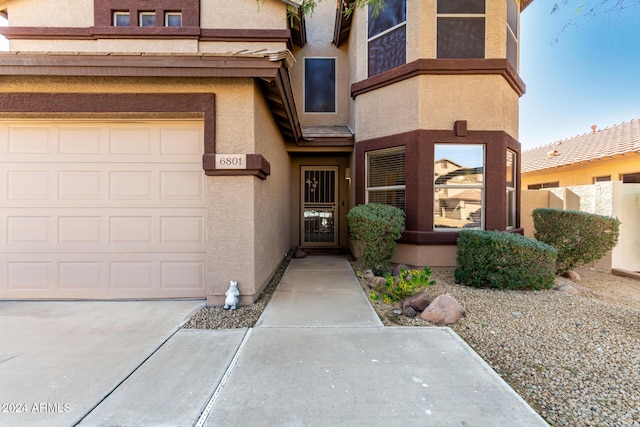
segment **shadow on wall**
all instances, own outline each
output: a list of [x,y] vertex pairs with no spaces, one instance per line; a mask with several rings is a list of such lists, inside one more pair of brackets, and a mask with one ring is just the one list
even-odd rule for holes
[[640,184],[633,184],[618,182],[603,182],[590,185],[576,186],[537,190],[522,190],[521,207],[521,223],[526,236],[533,237],[535,232],[532,217],[533,210],[537,208],[554,208],[566,210],[575,210],[618,218],[621,222],[618,244],[603,258],[593,264],[594,268],[610,271],[612,268],[626,270],[635,272],[640,271],[640,240],[636,238],[640,233]]

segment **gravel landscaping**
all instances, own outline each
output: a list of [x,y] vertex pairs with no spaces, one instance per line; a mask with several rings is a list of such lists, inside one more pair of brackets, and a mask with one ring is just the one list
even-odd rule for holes
[[[553,426],[640,426],[640,281],[582,268],[577,270],[583,278],[576,284],[563,278],[557,278],[557,285],[572,284],[578,291],[577,296],[554,290],[536,291],[514,291],[477,289],[455,284],[451,270],[434,271],[436,284],[428,289],[431,299],[448,292],[466,307],[466,316],[451,327],[542,416]],[[231,312],[216,308],[207,308],[197,313],[185,327],[196,328],[232,328],[253,326],[267,303],[286,267],[281,266],[256,304]],[[385,325],[430,326],[427,321],[395,314],[400,307],[377,302],[371,303]],[[355,271],[358,263],[352,263]]]

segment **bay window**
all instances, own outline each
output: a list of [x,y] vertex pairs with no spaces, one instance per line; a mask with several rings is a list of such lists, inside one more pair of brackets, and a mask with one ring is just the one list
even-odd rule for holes
[[484,225],[484,215],[483,211],[484,199],[484,178],[485,150],[483,144],[435,144],[434,149],[434,231],[456,231],[463,228],[475,228],[482,229]]
[[387,0],[383,9],[379,11],[378,15],[374,17],[374,8],[369,5],[368,14],[368,36],[367,40],[368,50],[368,76],[370,77],[399,66],[406,63],[406,0]]
[[437,58],[485,58],[485,0],[437,0]]

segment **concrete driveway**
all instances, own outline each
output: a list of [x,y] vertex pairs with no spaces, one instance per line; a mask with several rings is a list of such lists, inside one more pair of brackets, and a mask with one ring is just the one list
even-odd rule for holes
[[180,327],[205,301],[157,301],[105,302],[76,301],[72,302],[0,302],[0,426],[66,426],[78,423],[175,333]]

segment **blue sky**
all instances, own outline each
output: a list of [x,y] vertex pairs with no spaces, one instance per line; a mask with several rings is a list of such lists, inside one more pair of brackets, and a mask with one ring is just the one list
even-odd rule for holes
[[[520,75],[527,86],[527,93],[520,99],[520,133],[519,138],[524,150],[536,147],[589,132],[592,125],[603,128],[640,117],[640,5],[628,8],[624,13],[602,13],[593,18],[586,16],[576,17],[576,6],[577,0],[573,0],[558,13],[550,15],[553,0],[536,0],[522,13],[520,25]],[[572,20],[576,23],[560,34],[564,25]],[[8,49],[6,42],[0,38],[0,50]],[[6,21],[0,18],[0,25],[6,25]],[[586,0],[591,3],[596,0]]]
[[[576,17],[576,1],[572,1],[557,14],[551,15],[553,0],[536,0],[521,14],[520,45],[520,75],[527,86],[527,92],[520,100],[520,133],[519,138],[524,150],[536,147],[589,132],[592,125],[604,128],[626,121],[640,118],[640,5],[628,8],[624,13],[599,14],[594,18],[583,16]],[[560,34],[563,25],[572,20],[576,23]]]

